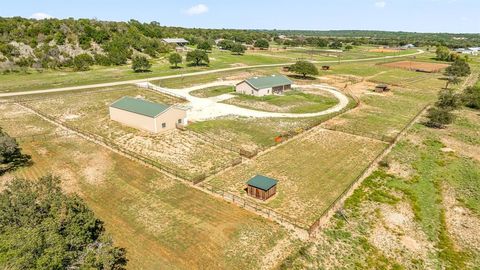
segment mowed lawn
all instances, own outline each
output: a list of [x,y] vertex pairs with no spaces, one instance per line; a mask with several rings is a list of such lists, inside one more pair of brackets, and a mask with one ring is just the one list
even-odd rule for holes
[[244,190],[247,181],[256,174],[264,175],[278,180],[277,195],[266,202],[267,206],[288,216],[300,224],[307,227],[320,217],[323,211],[351,184],[386,146],[384,143],[361,137],[320,129],[316,129],[304,136],[289,142],[269,152],[213,178],[208,182],[216,187],[229,191],[249,199]]
[[[285,231],[274,223],[171,179],[155,171],[99,146],[78,137],[71,136],[54,138],[35,142],[20,142],[25,153],[32,155],[35,164],[31,167],[21,169],[12,174],[0,178],[2,185],[13,176],[31,179],[50,173],[62,177],[62,186],[68,192],[77,192],[105,223],[107,230],[113,237],[115,244],[126,248],[130,269],[257,269],[261,267],[264,256],[279,244],[283,247],[280,254],[287,254],[290,247],[290,241]],[[5,131],[20,136],[19,130],[25,130],[21,125],[25,115],[29,116],[29,112],[23,112],[23,116],[18,114],[18,126],[7,126]],[[36,118],[39,128],[49,125],[41,119]],[[2,119],[0,126],[5,126]]]
[[327,92],[320,91],[313,93],[309,93],[296,90],[289,90],[283,95],[272,95],[260,97],[239,94],[234,98],[224,101],[224,103],[235,105],[241,107],[263,111],[279,112],[294,113],[310,113],[322,111],[334,106],[339,102],[334,96]]

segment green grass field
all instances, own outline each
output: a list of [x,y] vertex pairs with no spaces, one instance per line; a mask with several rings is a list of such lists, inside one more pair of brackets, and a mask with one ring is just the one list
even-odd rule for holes
[[198,90],[196,90],[189,93],[193,96],[204,98],[219,96],[220,95],[234,92],[234,87],[230,86],[217,86],[219,87],[214,87]]
[[[129,261],[129,269],[190,269],[194,268],[213,269],[259,269],[265,256],[282,241],[280,253],[287,253],[291,243],[286,231],[275,224],[257,216],[169,178],[151,169],[144,167],[133,161],[78,137],[71,136],[54,138],[32,142],[20,142],[25,153],[32,155],[34,163],[32,167],[23,168],[10,175],[6,175],[0,178],[2,183],[12,176],[22,177],[32,179],[51,173],[62,178],[62,187],[68,192],[77,192],[106,224],[107,231],[112,235],[116,245],[126,248]],[[0,125],[9,133],[19,136],[30,134],[30,130],[19,128],[21,123],[29,123],[43,132],[54,129],[49,123],[17,107],[16,116],[11,115],[9,119],[18,122],[18,126],[8,125],[8,119],[1,118]],[[1,106],[1,116],[5,115],[11,108]]]
[[224,101],[225,103],[247,108],[263,111],[297,113],[309,113],[322,111],[334,106],[339,102],[333,95],[319,91],[314,94],[295,90],[290,91],[286,91],[284,95],[273,95],[261,97],[257,97],[248,95],[237,95],[235,98]]

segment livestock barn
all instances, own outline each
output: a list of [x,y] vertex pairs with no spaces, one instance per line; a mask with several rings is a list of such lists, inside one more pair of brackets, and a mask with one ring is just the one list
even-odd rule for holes
[[270,198],[276,194],[276,188],[278,181],[274,179],[264,176],[260,175],[256,175],[256,176],[250,179],[247,183],[247,194],[257,199],[264,200],[264,201]]
[[283,75],[271,75],[273,76],[259,77],[254,77],[243,81],[236,85],[236,92],[247,95],[251,95],[259,97],[267,95],[272,95],[276,94],[279,95],[283,94],[285,90],[291,89],[293,82]]
[[178,127],[187,125],[187,114],[186,109],[170,105],[151,102],[146,100],[129,97],[123,97],[109,106],[110,119],[116,121],[127,126],[155,133],[161,132],[177,128]]

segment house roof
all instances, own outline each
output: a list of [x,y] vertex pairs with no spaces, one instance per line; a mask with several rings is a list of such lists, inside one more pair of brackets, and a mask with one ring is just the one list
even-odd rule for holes
[[270,189],[278,183],[278,181],[268,177],[260,175],[256,175],[256,176],[250,179],[247,183],[249,185],[266,191]]
[[142,115],[154,118],[165,111],[172,106],[169,105],[151,102],[146,100],[129,97],[125,96],[117,101],[110,105],[111,107]]
[[165,42],[168,43],[189,43],[186,39],[180,38],[166,38],[162,40]]
[[271,75],[273,76],[260,77],[256,77],[245,80],[245,82],[246,82],[254,88],[258,90],[258,89],[262,89],[281,86],[285,85],[289,85],[293,83],[293,82],[283,75]]

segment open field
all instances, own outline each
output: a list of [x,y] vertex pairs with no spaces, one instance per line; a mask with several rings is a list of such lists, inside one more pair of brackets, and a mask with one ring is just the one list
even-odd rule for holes
[[349,89],[360,99],[361,105],[357,108],[331,120],[323,124],[325,128],[337,130],[387,141],[389,141],[396,136],[399,132],[414,116],[417,113],[428,104],[434,101],[438,92],[445,83],[436,74],[426,74],[397,69],[393,69],[388,71],[380,73],[368,79],[376,83],[385,83],[394,86],[390,92],[379,94],[372,91],[375,84],[369,84],[364,82],[352,85]]
[[383,64],[385,66],[393,68],[399,68],[414,71],[429,72],[433,73],[434,72],[439,72],[444,69],[451,65],[447,64],[437,63],[426,62],[402,61],[397,61],[399,62],[394,62]]
[[199,135],[190,131],[173,130],[159,134],[155,134],[127,127],[110,120],[108,108],[110,104],[124,96],[143,97],[151,101],[172,104],[183,101],[175,98],[132,86],[108,88],[88,93],[88,99],[84,94],[70,95],[48,95],[49,99],[32,100],[25,103],[29,106],[61,122],[66,125],[103,138],[119,146],[148,158],[164,166],[172,169],[187,179],[192,179],[230,165],[239,158],[238,154],[225,149],[208,142]]
[[372,49],[368,50],[371,52],[388,53],[398,53],[402,51],[397,49],[383,48],[377,48],[376,49]]
[[[273,252],[283,256],[288,253],[292,246],[286,231],[275,224],[232,205],[214,198],[195,189],[168,178],[164,175],[78,137],[66,136],[31,142],[21,142],[24,152],[33,156],[34,165],[17,171],[12,175],[6,175],[0,178],[2,185],[12,176],[26,177],[30,179],[49,173],[62,177],[62,187],[69,192],[77,192],[105,223],[116,244],[126,248],[129,261],[129,269],[190,269],[194,268],[213,269],[257,269],[270,261],[268,253]],[[0,118],[0,124],[7,132],[21,136],[31,134],[21,126],[4,125],[14,118],[19,123],[27,121],[43,132],[55,128],[31,113],[18,107],[15,116],[10,115],[8,119]],[[5,116],[11,108],[0,104],[0,115]]]
[[322,111],[334,106],[338,103],[338,100],[332,95],[326,92],[318,91],[307,93],[300,90],[292,90],[290,91],[286,91],[284,95],[278,96],[270,96],[258,97],[247,95],[238,95],[231,99],[224,101],[224,103],[235,105],[241,107],[263,111],[295,113],[308,113]]
[[277,195],[269,200],[265,205],[288,216],[306,227],[312,224],[322,213],[362,172],[367,166],[387,145],[370,139],[319,129],[314,129],[306,135],[282,145],[277,148],[211,179],[208,183],[216,187],[248,198],[244,190],[246,181],[258,173],[279,180],[277,188]]
[[217,86],[219,87],[214,87],[198,90],[196,90],[189,93],[193,96],[204,98],[212,97],[234,92],[234,87],[230,86]]
[[479,142],[466,141],[462,138],[463,134],[474,135],[480,131],[480,119],[477,111],[463,109],[457,112],[458,118],[456,122],[444,130],[429,129],[419,124],[415,125],[393,150],[385,160],[388,167],[381,169],[368,178],[347,202],[344,209],[349,222],[339,216],[333,219],[316,243],[306,248],[309,252],[290,258],[284,267],[288,268],[323,267],[327,269],[349,268],[390,269],[477,269],[480,262],[480,239],[477,229],[480,225],[480,196],[478,188],[480,179],[480,169]]

